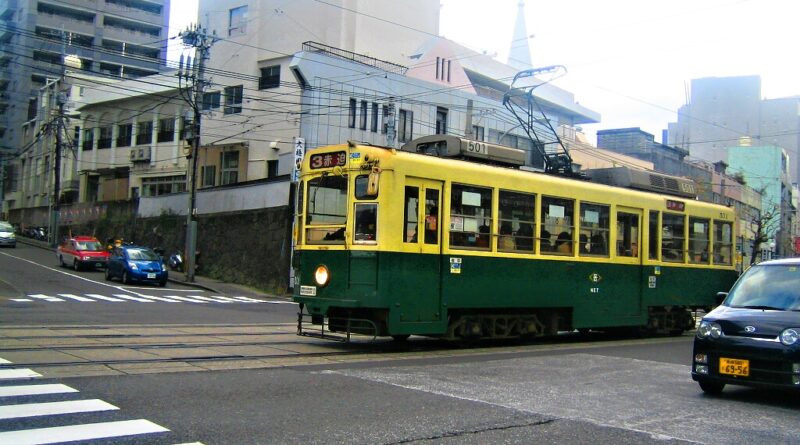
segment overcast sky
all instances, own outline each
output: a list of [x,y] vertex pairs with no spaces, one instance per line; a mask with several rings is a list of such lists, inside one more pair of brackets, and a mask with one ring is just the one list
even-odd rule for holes
[[[525,8],[528,34],[535,35],[529,41],[533,66],[566,65],[569,74],[554,83],[575,94],[576,101],[602,115],[602,123],[583,126],[593,143],[595,131],[608,128],[639,127],[661,140],[661,130],[676,119],[676,109],[686,102],[689,81],[694,78],[745,75],[760,75],[762,80],[762,96],[768,98],[800,95],[800,56],[797,49],[800,38],[800,0],[527,0]],[[440,34],[475,50],[497,55],[498,60],[505,62],[511,42],[519,0],[442,0]],[[173,0],[173,11],[189,5],[196,5],[196,0]],[[172,22],[170,34],[186,25]]]

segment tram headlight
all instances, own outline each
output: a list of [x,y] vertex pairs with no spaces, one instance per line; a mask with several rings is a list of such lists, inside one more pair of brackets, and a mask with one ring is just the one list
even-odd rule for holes
[[718,323],[705,321],[701,321],[700,325],[697,331],[697,337],[702,339],[710,337],[716,339],[720,337],[722,333],[722,328]]
[[797,343],[800,338],[800,334],[797,329],[791,328],[789,329],[785,329],[780,335],[780,339],[781,343],[787,346],[790,346]]
[[330,277],[329,271],[326,265],[319,265],[315,270],[314,274],[314,278],[317,285],[321,287],[327,285],[329,281]]

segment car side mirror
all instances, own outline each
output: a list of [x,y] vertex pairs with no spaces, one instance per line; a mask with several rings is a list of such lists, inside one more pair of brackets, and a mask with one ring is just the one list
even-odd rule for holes
[[722,303],[727,297],[728,296],[728,292],[718,292],[716,296],[716,304],[718,305]]

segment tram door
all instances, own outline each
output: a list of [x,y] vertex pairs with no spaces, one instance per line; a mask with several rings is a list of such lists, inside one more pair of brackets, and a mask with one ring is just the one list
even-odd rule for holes
[[401,317],[402,322],[431,322],[441,320],[441,243],[442,237],[441,216],[442,182],[413,178],[406,178],[405,197],[405,251],[414,254],[406,255],[405,268],[409,273],[410,288],[403,290],[407,295]]
[[643,236],[642,232],[643,216],[643,210],[625,207],[618,207],[616,220],[617,234],[616,238],[617,246],[617,256],[618,262],[628,265],[625,269],[623,280],[627,283],[626,290],[621,295],[630,296],[619,301],[622,305],[618,312],[626,315],[638,315],[641,311],[643,289],[641,284],[644,272],[642,265],[642,244]]

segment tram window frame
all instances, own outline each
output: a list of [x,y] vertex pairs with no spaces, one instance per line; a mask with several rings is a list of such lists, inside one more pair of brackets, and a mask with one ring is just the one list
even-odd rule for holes
[[[661,233],[661,253],[662,261],[667,262],[680,263],[684,263],[686,254],[685,247],[686,233],[685,235],[686,223],[686,215],[663,212],[662,216]],[[676,232],[675,227],[680,223],[680,236],[676,236]],[[676,244],[680,248],[675,248]],[[670,243],[668,248],[667,241]]]
[[[481,187],[462,184],[453,184],[451,188],[449,242],[450,248],[473,250],[491,250],[492,209],[493,205],[492,188]],[[466,197],[469,201],[465,202]]]
[[[418,219],[419,194],[420,188],[415,186],[410,186],[406,185],[404,192],[404,204],[403,243],[418,243],[419,222]],[[409,208],[413,199],[413,209]],[[413,195],[408,193],[413,190]],[[413,220],[409,218],[413,216]]]
[[[306,244],[344,244],[347,219],[349,182],[347,174],[339,176],[327,174],[308,180],[309,191],[314,186],[313,192],[307,192],[307,204],[305,212],[305,238]],[[317,211],[317,197],[321,188],[327,184],[326,190],[338,190],[338,194],[332,194],[327,199],[325,193],[320,197],[324,199],[322,206],[328,208],[320,210],[324,212],[337,211],[341,213],[321,213]],[[322,221],[318,220],[313,217],[321,217]],[[313,199],[313,212],[311,205]],[[338,187],[330,187],[334,184]]]
[[354,203],[354,244],[359,244],[376,245],[378,233],[378,203]]
[[661,232],[659,229],[659,211],[649,211],[649,229],[648,258],[652,260],[659,260],[659,255],[660,251],[659,247],[660,243],[660,236]]
[[[540,253],[548,255],[574,256],[574,239],[575,227],[574,223],[575,209],[575,199],[550,196],[543,196],[541,199],[540,224],[541,230],[539,238],[539,245]],[[555,243],[550,242],[557,230],[559,233],[555,239]],[[553,212],[557,216],[550,216]],[[556,209],[563,208],[560,212]],[[561,247],[565,245],[569,248]]]
[[[729,266],[733,264],[733,223],[728,221],[719,221],[715,220],[713,223],[714,227],[713,246],[713,263],[717,265],[724,265]],[[727,237],[725,237],[725,228],[727,225]],[[727,257],[727,262],[723,259]],[[727,250],[727,255],[724,254]]]
[[[610,216],[611,213],[609,205],[585,202],[580,202],[579,226],[579,234],[578,251],[580,256],[609,257]],[[593,212],[597,215],[587,214],[587,210]],[[590,221],[588,216],[591,216],[591,220],[597,219],[597,221]],[[586,240],[581,239],[585,236]]]
[[534,253],[534,233],[536,233],[536,213],[537,195],[528,193],[504,190],[500,190],[498,197],[498,237],[497,250],[501,252]]
[[372,194],[368,194],[369,182],[369,175],[358,175],[355,179],[354,189],[355,193],[355,198],[359,200],[368,200],[377,199],[379,193]]
[[[639,238],[641,223],[639,214],[623,211],[617,211],[617,235],[616,239],[617,251],[617,256],[627,258],[639,258],[640,253],[639,242]],[[628,233],[629,230],[635,228],[635,233]],[[630,220],[635,220],[635,225],[630,224]]]
[[[711,220],[707,218],[693,217],[689,217],[688,259],[690,264],[709,264],[710,260],[710,247],[711,241],[710,234]],[[706,247],[701,247],[704,242]]]

